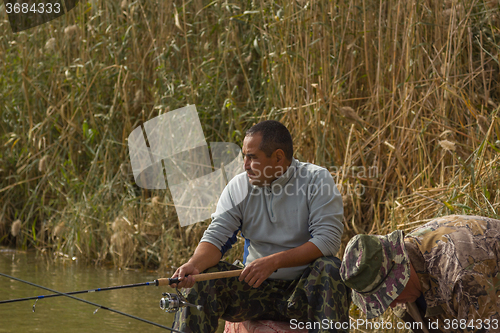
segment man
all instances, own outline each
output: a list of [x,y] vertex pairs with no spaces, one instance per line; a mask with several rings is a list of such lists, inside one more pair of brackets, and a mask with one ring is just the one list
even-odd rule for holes
[[353,301],[366,315],[368,319],[381,315],[389,306],[396,307],[396,314],[405,321],[418,323],[413,332],[500,332],[500,276],[499,272],[500,248],[500,221],[486,217],[453,215],[435,219],[416,229],[404,238],[402,231],[396,231],[386,236],[357,235],[347,244],[341,269],[341,276],[347,286],[353,289]]
[[[347,322],[350,302],[350,292],[343,283],[339,276],[340,260],[334,257],[339,248],[343,227],[343,209],[341,197],[332,177],[326,169],[311,164],[299,162],[293,158],[293,145],[290,133],[284,125],[276,121],[264,121],[253,126],[246,133],[243,144],[244,166],[245,172],[234,177],[224,189],[210,224],[190,260],[176,270],[173,276],[182,279],[177,287],[192,288],[187,296],[188,302],[203,305],[203,312],[192,308],[183,308],[176,316],[174,327],[186,332],[216,332],[219,318],[233,322],[255,319],[269,319],[287,321],[294,319],[294,327],[317,326],[309,332],[337,332],[331,326],[338,322]],[[246,266],[239,277],[222,279],[195,283],[193,276],[212,267],[211,272],[233,269],[232,265],[220,261],[224,253],[235,241],[239,230],[245,239],[244,262]]]

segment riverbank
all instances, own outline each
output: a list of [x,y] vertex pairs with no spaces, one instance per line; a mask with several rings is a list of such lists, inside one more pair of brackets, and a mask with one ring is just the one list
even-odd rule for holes
[[[185,3],[125,0],[118,3],[96,0],[79,3],[75,11],[44,25],[14,35],[9,29],[5,12],[0,10],[0,99],[2,107],[0,126],[0,244],[19,249],[36,249],[51,256],[75,257],[92,265],[171,270],[190,257],[209,220],[181,229],[169,190],[143,190],[134,183],[126,139],[133,129],[156,116],[190,104],[196,104],[206,141],[241,143],[246,129],[259,120],[276,119],[285,123],[292,133],[296,158],[326,167],[333,175],[343,195],[345,228],[340,254],[348,240],[357,233],[387,233],[396,229],[409,230],[434,217],[449,214],[475,214],[499,218],[500,126],[498,118],[500,98],[498,43],[500,39],[498,3],[469,1],[434,3],[416,3],[399,0],[376,2],[356,0],[346,2],[256,1],[233,4],[217,1],[204,5],[197,1]],[[231,262],[243,253],[241,241],[228,255]]]

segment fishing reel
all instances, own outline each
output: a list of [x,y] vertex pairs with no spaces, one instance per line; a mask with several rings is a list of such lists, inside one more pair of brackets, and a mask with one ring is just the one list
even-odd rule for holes
[[162,293],[163,298],[161,298],[160,303],[160,308],[168,313],[172,313],[176,312],[181,308],[191,306],[189,307],[194,307],[201,311],[204,307],[200,305],[195,305],[187,302],[187,300],[182,295],[176,287],[177,294],[173,293],[168,293],[166,292]]

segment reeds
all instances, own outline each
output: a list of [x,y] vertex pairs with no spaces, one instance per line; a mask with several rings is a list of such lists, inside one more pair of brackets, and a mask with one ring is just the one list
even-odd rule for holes
[[[170,269],[188,259],[209,221],[180,229],[169,191],[142,190],[135,185],[131,172],[126,139],[133,128],[159,114],[193,103],[197,106],[207,141],[226,141],[241,144],[245,129],[262,119],[276,119],[285,123],[292,132],[297,158],[330,168],[344,196],[345,222],[343,245],[356,233],[387,233],[397,228],[408,230],[436,216],[454,213],[499,217],[500,124],[497,117],[500,104],[498,2],[465,0],[439,2],[431,1],[247,1],[236,4],[223,1],[130,1],[114,2],[94,0],[52,22],[15,35],[10,32],[4,12],[0,27],[0,96],[1,110],[0,187],[1,244],[44,248],[101,263],[112,260],[120,267],[155,266]],[[11,235],[9,226],[17,219],[24,221],[16,239]],[[241,255],[241,244],[237,246],[230,259]]]

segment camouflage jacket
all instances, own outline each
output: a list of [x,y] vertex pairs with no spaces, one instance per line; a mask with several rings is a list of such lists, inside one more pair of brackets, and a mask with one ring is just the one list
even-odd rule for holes
[[[427,307],[424,318],[428,325],[428,329],[421,332],[429,331],[433,332],[435,328],[442,332],[500,332],[500,276],[499,271],[500,249],[500,220],[476,216],[461,216],[453,215],[436,219],[414,230],[405,237],[405,245],[412,263],[418,275]],[[399,311],[398,315],[404,318],[404,311]]]

